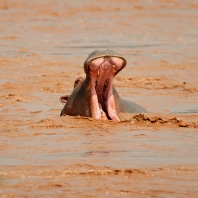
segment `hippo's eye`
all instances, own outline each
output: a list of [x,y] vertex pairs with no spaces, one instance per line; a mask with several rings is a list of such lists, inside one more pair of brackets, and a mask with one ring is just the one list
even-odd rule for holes
[[115,64],[116,70],[120,70],[123,66],[124,62],[123,59],[116,57],[111,57],[111,61],[114,66]]
[[102,58],[97,58],[93,60],[89,63],[89,68],[91,71],[95,71],[99,69],[99,66],[103,63],[104,59],[104,57],[100,57]]

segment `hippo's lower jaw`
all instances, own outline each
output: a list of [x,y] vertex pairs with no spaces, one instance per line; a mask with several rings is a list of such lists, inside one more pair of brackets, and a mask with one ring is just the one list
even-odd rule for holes
[[[112,89],[112,82],[106,82],[103,84],[98,85],[97,80],[94,87],[94,83],[91,92],[91,113],[93,118],[98,119],[108,119],[115,120],[119,121],[119,120],[116,109],[115,101]],[[99,85],[102,91],[101,93],[100,90],[97,89]]]
[[88,80],[89,87],[91,90],[91,113],[93,118],[98,119],[108,119],[117,121],[121,121],[120,120],[117,113],[114,95],[113,92],[113,79],[117,72],[122,69],[123,61],[122,59],[115,57],[102,57],[92,60],[88,66],[89,73],[88,71],[87,75],[86,80]]

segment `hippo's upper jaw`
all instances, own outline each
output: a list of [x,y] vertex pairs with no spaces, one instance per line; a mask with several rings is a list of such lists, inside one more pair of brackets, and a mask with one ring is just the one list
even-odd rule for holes
[[93,118],[98,119],[109,119],[113,120],[120,121],[117,110],[116,109],[116,103],[113,91],[113,79],[116,74],[126,65],[126,61],[122,58],[113,56],[101,56],[103,57],[98,57],[86,63],[85,67],[86,76],[86,80],[85,80],[88,86],[88,89],[92,90],[91,91],[91,114]]

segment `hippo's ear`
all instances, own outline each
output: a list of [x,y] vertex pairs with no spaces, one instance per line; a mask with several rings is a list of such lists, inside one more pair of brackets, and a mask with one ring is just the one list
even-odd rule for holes
[[66,96],[61,96],[59,100],[63,103],[66,103],[70,96],[71,95],[64,95]]
[[81,85],[84,79],[82,78],[84,77],[79,77],[75,80],[74,84],[74,88],[75,88]]

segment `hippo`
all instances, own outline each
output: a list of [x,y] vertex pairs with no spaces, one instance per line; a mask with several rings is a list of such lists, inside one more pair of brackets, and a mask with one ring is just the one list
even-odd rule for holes
[[86,78],[84,80],[81,76],[75,80],[74,87],[72,94],[63,96],[59,99],[64,103],[66,103],[61,112],[60,116],[66,115],[75,116],[80,116],[91,117],[95,119],[120,121],[119,113],[145,113],[148,111],[136,103],[121,98],[113,85],[113,78],[125,67],[127,63],[125,59],[121,55],[116,52],[112,50],[106,50],[102,51],[98,50],[91,53],[85,61],[84,64],[84,70],[86,74]]

